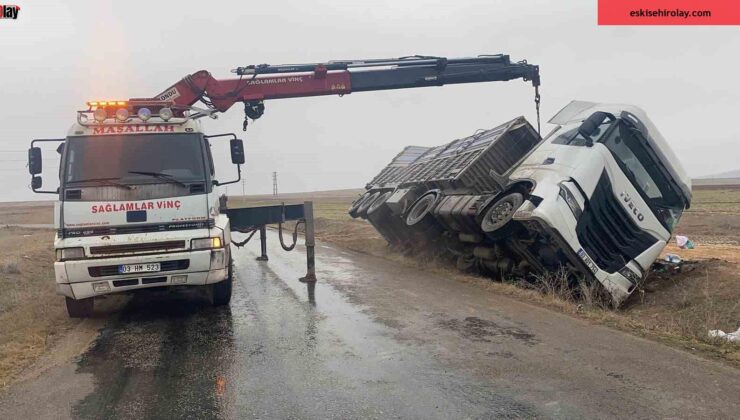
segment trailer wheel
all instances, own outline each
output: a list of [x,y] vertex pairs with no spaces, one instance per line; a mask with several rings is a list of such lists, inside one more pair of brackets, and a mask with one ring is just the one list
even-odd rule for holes
[[352,204],[348,211],[349,214],[352,218],[356,218],[360,216],[358,212],[359,208],[363,205],[365,201],[369,199],[370,195],[373,193],[367,192],[365,194],[355,200]]
[[212,285],[212,300],[214,306],[221,306],[228,305],[230,301],[232,293],[233,279],[233,261],[230,257],[229,263],[228,272],[227,278],[220,282],[216,283]]
[[413,226],[419,224],[427,215],[431,213],[437,204],[439,195],[438,191],[429,191],[416,200],[406,215],[406,224],[409,226]]
[[508,225],[517,209],[522,205],[524,198],[522,194],[518,192],[511,192],[494,201],[484,213],[480,226],[483,231],[490,235],[493,234],[498,235],[504,233],[504,228]]
[[84,318],[92,316],[93,312],[94,304],[94,299],[93,297],[78,300],[67,297],[65,297],[66,306],[69,317],[74,318]]
[[367,200],[365,200],[358,206],[356,211],[359,217],[363,219],[367,219],[367,214],[368,210],[373,203],[381,194],[380,190],[368,195]]

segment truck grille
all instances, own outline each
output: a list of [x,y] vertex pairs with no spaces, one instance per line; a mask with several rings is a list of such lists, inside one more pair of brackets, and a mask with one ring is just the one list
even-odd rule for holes
[[[88,272],[91,277],[98,277],[119,275],[119,270],[118,272],[119,265],[109,265],[107,266],[88,267]],[[190,263],[189,259],[183,259],[179,260],[165,261],[160,263],[160,272],[180,270],[188,269]],[[141,274],[155,274],[153,273],[138,273]]]
[[112,235],[158,232],[181,230],[213,228],[216,220],[212,219],[202,221],[180,222],[174,222],[159,224],[140,224],[134,225],[75,228],[70,228],[58,229],[59,238]]
[[625,266],[627,262],[633,259],[658,241],[648,232],[641,230],[620,203],[613,193],[612,186],[607,174],[603,172],[592,196],[588,201],[581,217],[577,222],[576,231],[578,239],[586,252],[602,270],[613,273]]
[[90,247],[90,255],[111,255],[131,253],[143,253],[181,249],[185,248],[186,245],[184,240],[177,241],[146,242],[116,245]]

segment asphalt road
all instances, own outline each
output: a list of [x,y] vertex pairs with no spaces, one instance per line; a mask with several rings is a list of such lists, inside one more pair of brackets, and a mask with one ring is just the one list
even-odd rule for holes
[[303,249],[284,254],[270,232],[270,262],[255,262],[257,241],[235,252],[237,276],[233,299],[229,308],[213,309],[197,294],[137,296],[103,329],[91,348],[78,358],[14,386],[0,396],[0,418],[154,419],[173,418],[249,418],[272,419],[309,418],[416,418],[420,419],[505,418],[737,418],[740,371],[654,343],[502,297],[477,284],[447,278],[443,274],[422,273],[392,262],[322,246],[317,249],[318,284],[314,303],[308,301],[306,287],[296,279],[306,273]]

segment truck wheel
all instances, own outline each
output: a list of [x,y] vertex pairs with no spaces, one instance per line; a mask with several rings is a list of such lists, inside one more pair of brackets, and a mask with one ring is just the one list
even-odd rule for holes
[[221,306],[228,305],[230,301],[232,293],[233,277],[233,261],[230,257],[228,271],[228,275],[226,279],[212,285],[212,300],[214,306]]
[[84,318],[92,316],[94,305],[94,299],[93,297],[78,300],[67,297],[65,297],[66,306],[69,317],[74,318]]
[[508,225],[517,209],[522,205],[524,198],[522,194],[517,192],[511,192],[494,201],[485,211],[480,225],[482,230],[487,234],[497,236],[505,233],[504,227]]

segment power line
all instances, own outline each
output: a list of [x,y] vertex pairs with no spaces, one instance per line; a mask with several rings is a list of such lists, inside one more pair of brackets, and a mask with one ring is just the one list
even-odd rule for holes
[[277,173],[278,172],[273,172],[272,174],[273,182],[273,196],[277,197],[278,195]]

